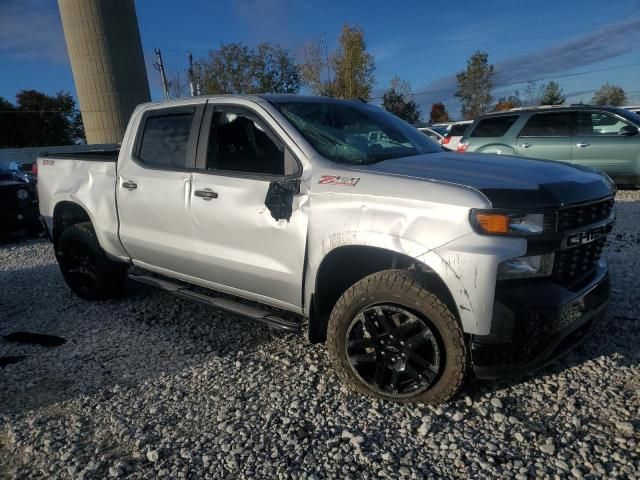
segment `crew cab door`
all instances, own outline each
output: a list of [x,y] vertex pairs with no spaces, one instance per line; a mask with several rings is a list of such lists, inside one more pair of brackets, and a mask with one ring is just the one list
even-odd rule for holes
[[191,198],[192,242],[192,269],[189,275],[211,283],[214,288],[276,305],[302,307],[302,284],[308,223],[306,186],[302,178],[302,166],[293,152],[296,148],[279,125],[261,112],[259,106],[237,99],[232,103],[221,101],[207,104],[198,149],[197,169],[193,175]]
[[571,162],[570,112],[533,113],[517,136],[516,149],[518,155],[533,158],[554,160],[567,162]]
[[600,111],[580,111],[575,113],[576,123],[572,145],[572,162],[591,167],[601,169],[611,176],[637,175],[638,168],[637,163],[640,156],[640,138],[638,134],[630,136],[626,135],[619,135],[624,126],[638,129],[612,113]]
[[146,111],[140,120],[136,136],[129,150],[120,159],[116,192],[117,204],[120,226],[119,233],[121,242],[135,264],[146,267],[179,272],[190,258],[191,240],[191,220],[188,209],[191,191],[191,173],[195,166],[195,156],[198,131],[204,108],[204,100],[199,104],[171,108],[163,107]]

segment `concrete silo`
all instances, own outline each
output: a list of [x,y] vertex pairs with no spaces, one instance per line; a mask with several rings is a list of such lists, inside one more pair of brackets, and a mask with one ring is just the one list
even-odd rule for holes
[[69,56],[88,143],[121,143],[131,112],[139,104],[150,100],[149,86],[138,26],[134,0],[59,0],[59,7]]

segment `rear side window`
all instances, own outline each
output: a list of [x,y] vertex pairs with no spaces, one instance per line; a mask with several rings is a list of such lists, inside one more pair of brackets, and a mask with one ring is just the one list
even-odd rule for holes
[[611,136],[617,136],[622,128],[628,125],[630,125],[611,114],[599,112],[577,112],[577,135],[594,136],[608,135]]
[[146,120],[137,158],[146,164],[157,167],[174,168],[185,168],[187,163],[187,152],[189,137],[194,116],[193,112],[149,116]]
[[532,137],[560,137],[569,136],[570,126],[570,112],[559,112],[555,113],[536,114],[531,117],[521,131],[519,136]]
[[484,118],[478,123],[471,133],[470,137],[500,137],[504,135],[518,118],[517,114],[512,116],[504,116]]
[[452,125],[452,127],[448,134],[455,137],[459,136],[463,136],[465,132],[470,125],[471,124],[460,124],[456,125]]

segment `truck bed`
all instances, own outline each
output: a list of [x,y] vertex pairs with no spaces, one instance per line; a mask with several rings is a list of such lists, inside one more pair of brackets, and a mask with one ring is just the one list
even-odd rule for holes
[[116,207],[117,161],[119,148],[81,152],[58,152],[50,154],[45,153],[37,159],[38,169],[38,192],[40,204],[40,212],[46,224],[49,234],[53,233],[53,215],[60,214],[55,208],[65,208],[65,202],[82,208],[91,221],[101,245],[109,252],[114,252],[119,258],[128,258],[120,242],[118,234],[118,217]]

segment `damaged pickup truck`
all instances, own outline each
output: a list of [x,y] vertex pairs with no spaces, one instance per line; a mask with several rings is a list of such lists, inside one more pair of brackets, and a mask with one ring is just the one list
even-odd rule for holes
[[330,358],[341,379],[357,391],[388,400],[439,403],[455,396],[468,373],[490,379],[541,368],[578,344],[606,306],[610,291],[607,265],[600,256],[614,221],[614,186],[606,175],[590,169],[553,162],[481,154],[477,155],[446,152],[420,132],[377,106],[325,98],[277,95],[256,96],[216,96],[142,105],[134,111],[119,151],[44,156],[38,159],[40,208],[64,279],[75,293],[86,300],[103,300],[120,294],[127,278],[288,331],[307,330],[310,342],[326,342]]

